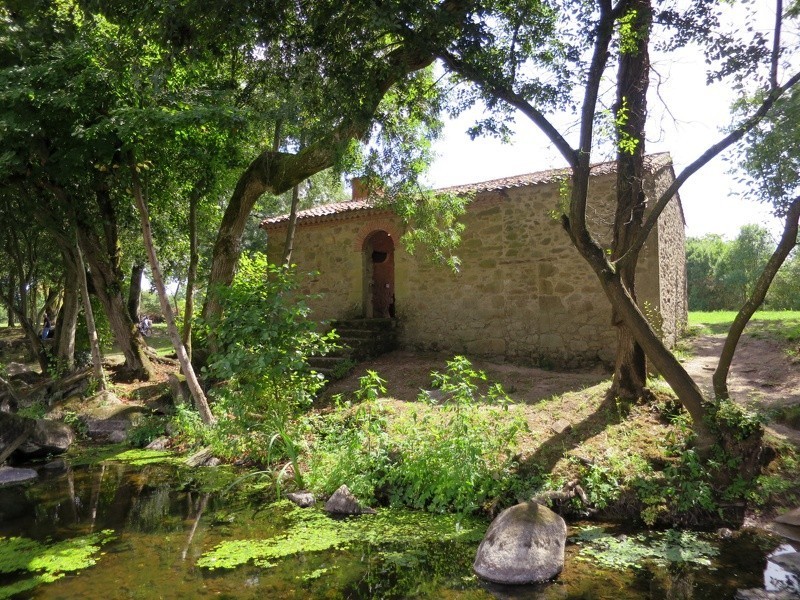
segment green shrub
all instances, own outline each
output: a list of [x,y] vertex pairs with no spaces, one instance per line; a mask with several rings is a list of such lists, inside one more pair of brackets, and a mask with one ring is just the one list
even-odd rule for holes
[[[519,418],[507,418],[507,397],[499,385],[491,386],[487,394],[479,394],[479,383],[485,381],[485,374],[474,370],[466,358],[457,357],[448,363],[446,372],[432,374],[434,384],[440,389],[442,401],[437,402],[428,394],[422,393],[420,410],[396,416],[377,397],[384,392],[380,378],[373,372],[362,378],[359,394],[361,401],[356,407],[345,404],[317,424],[317,440],[312,450],[309,477],[312,486],[324,492],[331,492],[344,482],[363,500],[379,497],[392,504],[438,512],[455,511],[461,513],[475,512],[508,496],[517,496],[524,486],[515,475],[514,449],[525,422]],[[483,405],[502,401],[501,407]]]
[[269,264],[264,254],[241,257],[236,277],[230,286],[219,290],[223,308],[222,315],[213,322],[206,324],[206,336],[212,329],[216,349],[208,359],[207,374],[213,379],[226,382],[225,393],[234,394],[256,412],[277,410],[291,414],[298,408],[309,405],[314,394],[323,384],[322,378],[311,370],[307,361],[310,356],[327,353],[333,347],[334,333],[321,335],[315,331],[317,325],[308,319],[309,309],[296,295],[297,282],[293,274],[282,267]]
[[214,381],[225,382],[212,389],[213,411],[217,421],[213,428],[199,427],[187,414],[179,414],[175,422],[188,437],[211,445],[218,456],[225,457],[247,458],[263,464],[286,458],[266,449],[289,446],[269,444],[275,433],[282,431],[286,434],[292,430],[291,423],[301,410],[309,406],[315,394],[324,383],[323,378],[309,368],[308,359],[311,355],[324,354],[332,348],[335,334],[319,335],[315,323],[307,319],[309,308],[296,296],[296,276],[281,267],[269,264],[264,255],[242,256],[237,273],[230,287],[219,289],[223,310],[219,318],[202,326],[202,337],[209,338],[212,331],[215,350],[209,357],[205,372]]
[[131,446],[140,448],[148,445],[149,443],[165,434],[166,426],[166,422],[164,418],[156,415],[149,415],[134,424],[127,432],[127,441]]

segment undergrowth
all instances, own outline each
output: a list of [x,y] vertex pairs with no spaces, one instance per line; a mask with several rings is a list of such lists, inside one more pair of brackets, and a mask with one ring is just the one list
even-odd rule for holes
[[384,381],[373,371],[363,377],[354,402],[340,399],[333,413],[319,417],[311,424],[314,440],[309,455],[309,484],[320,493],[330,493],[344,483],[359,497],[368,502],[382,501],[394,506],[404,506],[438,512],[473,513],[506,499],[521,495],[525,486],[515,473],[517,465],[513,454],[519,435],[526,426],[522,419],[508,415],[507,408],[508,398],[498,385],[491,386],[486,395],[478,393],[478,383],[487,380],[484,373],[473,369],[469,361],[463,357],[455,357],[444,372],[431,374],[438,394],[421,393],[418,406],[409,412],[393,413],[390,403],[377,399],[385,393]]

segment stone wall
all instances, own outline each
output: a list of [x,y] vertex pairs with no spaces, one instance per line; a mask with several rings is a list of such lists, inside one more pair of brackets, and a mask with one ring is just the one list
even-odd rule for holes
[[[458,274],[427,260],[422,247],[411,257],[398,242],[400,229],[394,214],[372,210],[344,216],[330,222],[298,224],[293,259],[302,272],[315,269],[318,273],[305,280],[304,291],[322,295],[310,300],[316,320],[362,316],[365,294],[363,242],[372,231],[383,229],[395,240],[395,284],[396,310],[400,323],[400,344],[406,348],[495,357],[548,366],[574,366],[600,360],[613,361],[616,337],[610,322],[610,307],[593,272],[571,244],[559,221],[550,216],[558,204],[559,183],[550,183],[476,194],[465,216],[463,241],[457,253],[463,264]],[[670,314],[679,315],[681,306],[672,290],[680,287],[683,227],[673,223],[679,207],[669,212],[653,237],[642,250],[637,271],[638,298],[658,311],[668,304]],[[592,177],[590,187],[590,214],[596,238],[610,246],[615,174]],[[269,228],[268,254],[272,260],[280,256],[286,229]],[[659,257],[675,266],[664,273],[659,268]],[[670,340],[680,317],[669,317]],[[667,249],[659,249],[658,239],[669,241]]]
[[[669,347],[673,346],[686,328],[688,315],[688,294],[686,274],[685,235],[685,220],[679,200],[673,199],[665,208],[659,220],[657,230],[653,232],[657,236],[659,252],[660,266],[659,272],[660,312],[662,323],[662,337]],[[654,179],[656,188],[661,193],[675,177],[671,167]]]

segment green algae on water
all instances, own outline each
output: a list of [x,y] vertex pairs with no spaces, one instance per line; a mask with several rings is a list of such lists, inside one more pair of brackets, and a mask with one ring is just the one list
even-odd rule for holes
[[104,530],[100,532],[51,544],[41,543],[30,539],[18,537],[4,538],[0,537],[0,572],[10,574],[28,572],[31,576],[0,588],[0,599],[8,598],[44,583],[50,583],[59,579],[67,573],[82,570],[96,563],[101,547],[115,537],[112,530]]
[[169,451],[140,449],[129,449],[108,458],[111,460],[137,466],[143,466],[156,463],[179,463],[180,459],[177,455]]
[[599,527],[584,527],[571,539],[581,547],[577,559],[596,562],[606,568],[621,570],[643,567],[646,562],[662,565],[673,564],[689,564],[710,567],[712,558],[718,554],[717,548],[701,534],[689,531],[670,530],[665,532],[615,537]]
[[132,449],[126,444],[115,444],[111,445],[82,448],[75,452],[71,451],[68,455],[68,461],[72,467],[98,464],[108,461],[114,461],[136,466],[143,466],[156,463],[164,463],[181,464],[181,458],[173,452],[161,450]]
[[401,510],[379,510],[377,514],[355,518],[335,519],[319,510],[298,508],[284,500],[271,506],[275,510],[288,509],[289,528],[284,535],[268,539],[249,539],[225,541],[204,555],[197,561],[197,566],[209,569],[232,568],[251,562],[256,566],[264,568],[274,566],[273,561],[297,554],[347,548],[354,543],[366,543],[383,546],[401,544],[407,547],[433,542],[443,542],[454,541],[475,543],[481,540],[487,525],[480,520],[459,518],[454,515],[441,515]]

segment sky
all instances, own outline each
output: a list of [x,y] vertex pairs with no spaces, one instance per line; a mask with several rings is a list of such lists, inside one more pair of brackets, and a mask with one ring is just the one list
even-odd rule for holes
[[[648,100],[650,116],[647,133],[646,148],[647,153],[670,152],[677,172],[690,163],[723,136],[722,128],[731,123],[730,106],[735,95],[725,84],[706,85],[705,62],[697,49],[687,49],[674,58],[652,57],[652,66],[662,81],[657,90],[652,76]],[[443,138],[433,146],[437,156],[428,177],[428,182],[435,188],[505,177],[566,166],[565,161],[532,123],[523,117],[519,118],[511,144],[504,144],[494,139],[470,139],[465,130],[475,121],[476,111],[446,123]],[[732,239],[743,225],[751,223],[762,224],[777,234],[781,227],[765,206],[748,198],[747,190],[735,182],[735,165],[717,157],[690,178],[679,192],[684,209],[687,237],[716,233]],[[765,9],[759,27],[769,33],[775,12]],[[757,0],[766,6],[765,0]]]

